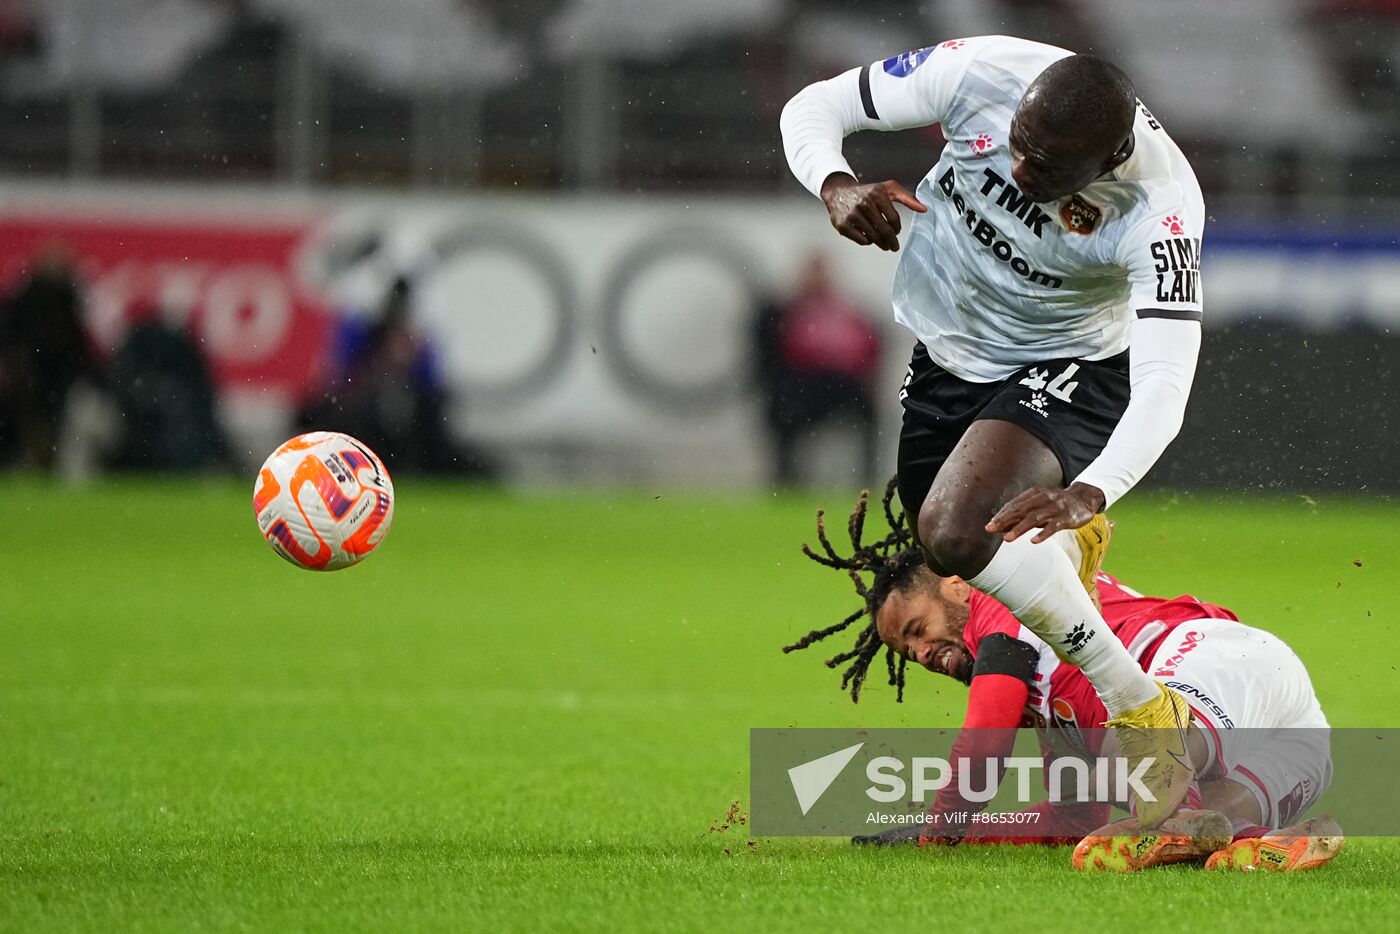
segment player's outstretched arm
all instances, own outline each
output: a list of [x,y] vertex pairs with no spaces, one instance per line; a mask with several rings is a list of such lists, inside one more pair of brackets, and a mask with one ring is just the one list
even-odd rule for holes
[[946,118],[958,87],[979,47],[979,40],[959,40],[901,55],[851,70],[803,88],[784,107],[780,121],[785,155],[795,177],[826,204],[833,226],[847,238],[861,244],[873,244],[887,250],[896,250],[900,221],[894,204],[900,203],[919,213],[928,209],[900,183],[890,180],[862,185],[841,151],[844,137],[859,130],[897,130],[940,123]]
[[[950,762],[998,762],[995,784],[999,785],[1027,702],[1039,655],[1034,646],[1003,631],[992,631],[982,638],[973,669],[964,721],[949,757]],[[930,808],[921,839],[921,845],[955,845],[966,833],[971,816],[984,810],[987,802],[969,802],[962,797],[954,768],[946,786],[940,790]],[[1007,615],[1018,631],[1021,626]]]
[[780,127],[786,159],[793,174],[812,194],[820,196],[824,182],[833,175],[840,173],[854,178],[855,174],[841,151],[844,137],[858,130],[874,128],[873,122],[862,111],[857,68],[827,80],[808,85],[787,102],[780,116]]

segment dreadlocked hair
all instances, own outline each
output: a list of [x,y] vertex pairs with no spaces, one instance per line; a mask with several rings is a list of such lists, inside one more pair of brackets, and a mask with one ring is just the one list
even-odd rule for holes
[[[861,689],[872,663],[883,646],[889,684],[897,688],[896,701],[902,702],[905,683],[906,658],[883,644],[876,626],[875,613],[893,591],[906,587],[913,579],[914,572],[925,564],[923,554],[917,546],[903,510],[894,511],[893,504],[897,491],[897,477],[892,477],[886,486],[881,503],[885,520],[890,530],[883,538],[867,544],[862,542],[865,521],[869,505],[869,490],[863,490],[849,518],[847,527],[852,553],[845,557],[838,554],[828,538],[824,511],[817,511],[816,524],[821,554],[805,543],[801,549],[807,557],[821,565],[845,572],[851,579],[863,605],[836,624],[810,632],[797,641],[782,648],[785,653],[804,649],[848,628],[863,617],[869,617],[869,623],[858,633],[852,648],[825,660],[826,667],[831,668],[847,663],[840,684],[842,690],[849,690],[853,702],[858,702]],[[872,576],[868,585],[863,577],[864,573]]]

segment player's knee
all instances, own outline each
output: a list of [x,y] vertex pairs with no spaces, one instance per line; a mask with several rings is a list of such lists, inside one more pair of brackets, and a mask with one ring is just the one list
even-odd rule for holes
[[919,537],[933,570],[943,576],[955,575],[966,578],[973,577],[983,569],[995,553],[998,539],[985,531],[984,522],[979,522],[965,511],[954,508],[938,508],[931,500],[921,509],[919,519]]

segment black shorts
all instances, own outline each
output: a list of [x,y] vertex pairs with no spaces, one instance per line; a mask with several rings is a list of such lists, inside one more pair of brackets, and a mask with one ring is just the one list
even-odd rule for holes
[[1058,458],[1066,486],[1100,454],[1125,410],[1130,397],[1128,351],[1100,361],[1063,359],[1027,366],[1001,381],[982,383],[964,381],[933,364],[921,342],[916,347],[899,397],[905,407],[898,456],[899,494],[907,514],[916,517],[942,465],[973,422],[984,418],[1013,422],[1044,442]]

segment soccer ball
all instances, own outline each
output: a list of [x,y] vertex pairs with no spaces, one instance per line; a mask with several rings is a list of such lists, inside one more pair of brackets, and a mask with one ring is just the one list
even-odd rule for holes
[[393,515],[393,484],[381,460],[363,443],[346,434],[320,431],[299,435],[279,446],[264,462],[255,481],[253,504],[259,528],[275,552],[301,568],[324,571],[340,569],[358,563],[374,550],[388,533]]

